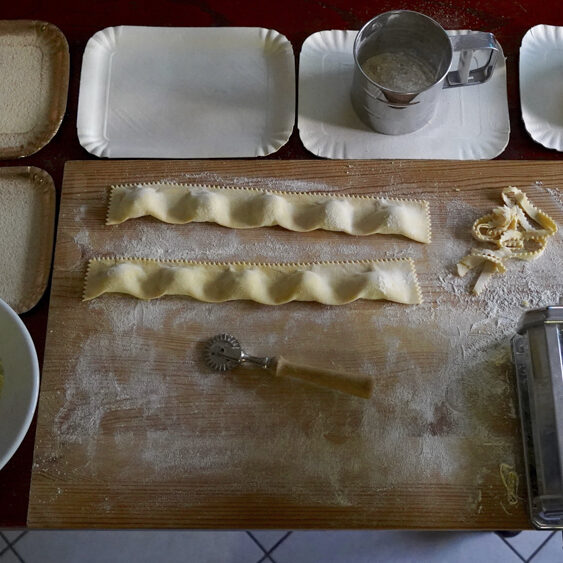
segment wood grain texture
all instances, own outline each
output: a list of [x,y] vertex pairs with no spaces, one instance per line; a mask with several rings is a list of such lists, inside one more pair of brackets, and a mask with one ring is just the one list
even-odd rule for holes
[[324,387],[368,399],[370,398],[373,392],[374,381],[372,377],[368,375],[359,375],[335,371],[303,364],[296,364],[288,361],[282,357],[278,357],[275,366],[275,375],[278,377],[287,377],[294,378],[313,383],[318,386]]
[[[533,202],[562,224],[563,163],[502,162],[242,161],[76,161],[65,166],[28,520],[29,527],[266,528],[355,528],[520,529],[530,526],[526,515],[523,465],[510,359],[491,360],[486,337],[466,333],[466,314],[474,315],[477,326],[518,321],[495,318],[483,304],[474,311],[468,285],[461,296],[448,289],[453,256],[470,246],[471,221],[499,204],[500,190],[510,184],[523,188]],[[146,303],[115,296],[82,303],[81,298],[86,261],[93,256],[140,251],[148,255],[196,259],[301,260],[404,256],[414,256],[426,304],[406,306],[361,301],[342,307],[295,303],[273,308],[246,302],[206,304],[173,297]],[[249,183],[255,186],[422,198],[430,202],[433,227],[433,244],[424,245],[393,236],[352,237],[330,232],[293,233],[277,228],[236,231],[209,224],[163,225],[147,217],[110,228],[104,225],[108,189],[111,184],[167,180],[187,182],[191,179],[227,185]],[[202,341],[224,330],[235,335],[250,354],[281,354],[293,362],[374,376],[375,396],[369,401],[243,368],[227,375],[208,372],[201,357]],[[513,464],[520,478],[519,504],[510,507],[498,470],[501,463]],[[549,256],[509,272],[524,279],[535,271],[549,271]],[[559,283],[555,273],[540,278],[547,291]],[[471,348],[478,339],[482,348],[476,362]],[[527,297],[525,287],[513,298],[519,302]]]

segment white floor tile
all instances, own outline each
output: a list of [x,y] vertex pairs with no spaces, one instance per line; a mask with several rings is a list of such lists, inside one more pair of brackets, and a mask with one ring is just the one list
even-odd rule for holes
[[543,542],[550,536],[551,532],[549,531],[523,531],[515,536],[506,539],[518,552],[524,559],[528,559],[541,544]]
[[258,540],[263,547],[267,550],[271,549],[277,542],[287,534],[287,531],[273,530],[254,530],[250,533]]
[[19,536],[21,536],[24,531],[25,530],[17,530],[11,529],[9,530],[1,530],[3,535],[5,536],[10,543],[14,542]]
[[5,552],[1,557],[0,555],[0,563],[21,563],[19,559],[16,556],[10,548],[9,550]]
[[331,531],[327,532],[295,532],[276,549],[272,555],[278,563],[309,563],[313,561],[321,561],[325,563],[373,563],[381,562],[406,563],[440,563],[444,562],[467,563],[522,563],[520,558],[493,533],[417,532],[389,531]]
[[198,532],[176,531],[31,531],[16,544],[17,551],[27,563],[97,563],[102,561],[106,563],[130,561],[137,563],[161,561],[168,563],[180,562],[217,563],[253,563],[262,557],[263,553],[260,549],[245,532]]
[[556,532],[532,560],[532,563],[559,563],[563,562],[563,541],[561,532]]

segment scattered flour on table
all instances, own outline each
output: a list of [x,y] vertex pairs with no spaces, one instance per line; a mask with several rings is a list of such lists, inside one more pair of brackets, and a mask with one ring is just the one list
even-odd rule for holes
[[90,246],[90,235],[88,231],[86,230],[81,230],[75,235],[74,240],[76,244],[83,248],[89,248]]
[[336,186],[330,186],[325,183],[308,180],[294,180],[279,178],[249,177],[243,176],[235,176],[228,178],[216,173],[210,172],[202,172],[198,173],[187,173],[183,174],[181,180],[177,177],[171,178],[162,178],[161,182],[188,183],[200,183],[212,185],[247,187],[254,187],[271,190],[306,191],[310,192],[321,191],[326,192],[335,191],[340,188]]
[[[298,502],[352,504],[348,483],[361,483],[372,490],[413,482],[478,483],[484,478],[479,468],[494,459],[514,465],[514,436],[506,434],[516,418],[509,341],[524,310],[557,303],[563,287],[560,276],[563,245],[560,234],[553,237],[544,255],[531,263],[511,263],[505,276],[495,276],[481,296],[471,295],[471,275],[460,279],[455,273],[455,264],[473,245],[467,235],[472,223],[483,212],[460,200],[445,204],[435,199],[430,206],[447,205],[447,228],[436,229],[433,244],[424,245],[387,237],[356,238],[329,234],[330,244],[312,234],[303,237],[297,251],[292,244],[294,234],[278,229],[263,229],[259,240],[240,231],[194,225],[168,228],[154,221],[130,221],[111,242],[95,249],[96,253],[217,260],[247,259],[289,261],[308,259],[354,259],[408,256],[427,259],[435,270],[421,272],[426,302],[413,308],[386,302],[370,308],[355,304],[341,308],[292,303],[282,307],[263,307],[243,302],[218,305],[171,298],[145,302],[118,296],[105,296],[82,305],[101,330],[91,336],[67,367],[66,398],[54,421],[60,448],[72,445],[86,448],[86,471],[97,473],[95,450],[101,446],[114,462],[115,477],[161,481],[204,472],[210,476],[230,474],[229,491],[276,492]],[[326,349],[326,366],[373,374],[377,381],[374,398],[367,402],[293,383],[289,390],[261,374],[215,374],[202,367],[200,350],[193,342],[195,334],[205,338],[222,331],[233,332],[252,353],[306,357],[310,350]],[[93,253],[86,229],[79,230],[74,240],[89,254]],[[304,326],[311,327],[312,339],[294,339]],[[358,318],[367,321],[351,340],[349,334]],[[505,413],[490,412],[498,404],[508,405]],[[277,393],[269,393],[271,385],[280,385]]]
[[[122,234],[116,235],[115,240],[103,242],[100,251],[105,254],[132,257],[143,257],[161,259],[209,260],[218,261],[255,261],[290,262],[308,260],[359,260],[363,259],[418,258],[423,250],[419,247],[405,246],[398,250],[380,250],[369,244],[358,245],[358,241],[353,237],[342,237],[335,233],[325,233],[331,238],[330,245],[323,239],[314,234],[308,233],[300,234],[304,238],[297,249],[293,243],[295,234],[279,229],[264,229],[258,240],[248,231],[229,229],[213,225],[208,228],[214,232],[215,236],[201,235],[200,225],[171,226],[153,221],[149,223],[138,223]],[[73,240],[85,250],[88,257],[93,256],[93,252],[88,252],[90,245],[90,235],[86,229],[78,231]]]
[[545,187],[545,191],[550,195],[555,202],[556,202],[560,209],[563,209],[563,196],[561,192],[561,190],[557,190],[553,188]]

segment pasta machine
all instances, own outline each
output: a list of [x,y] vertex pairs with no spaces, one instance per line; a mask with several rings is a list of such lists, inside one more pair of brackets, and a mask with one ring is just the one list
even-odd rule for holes
[[512,350],[516,371],[519,406],[522,430],[531,522],[538,528],[563,529],[563,304],[526,312],[522,317],[516,333],[512,340]]

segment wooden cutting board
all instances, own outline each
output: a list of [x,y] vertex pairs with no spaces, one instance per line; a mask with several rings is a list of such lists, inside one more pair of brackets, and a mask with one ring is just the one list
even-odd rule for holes
[[[250,161],[96,161],[67,163],[63,183],[28,520],[30,527],[53,528],[93,527],[248,528],[394,528],[519,529],[527,527],[525,483],[509,343],[519,317],[526,309],[554,304],[562,293],[561,264],[563,249],[560,234],[553,237],[545,254],[533,263],[511,263],[507,275],[496,277],[482,297],[469,294],[473,276],[457,278],[454,264],[471,248],[470,229],[474,220],[501,203],[500,190],[510,184],[524,189],[534,203],[562,224],[563,163],[557,162],[470,162],[292,161],[254,160]],[[417,306],[361,301],[338,308],[303,302],[271,307],[248,302],[209,304],[178,298],[141,302],[125,296],[104,296],[87,303],[80,301],[87,260],[100,254],[214,260],[307,261],[411,256],[415,261],[425,301]],[[434,239],[429,246],[393,236],[354,237],[330,232],[294,233],[277,228],[234,231],[213,224],[165,225],[147,217],[111,227],[104,226],[108,189],[114,183],[149,182],[161,180],[422,198],[430,202]],[[212,373],[202,362],[202,342],[221,331],[236,335],[250,354],[283,354],[287,359],[373,376],[376,392],[370,402],[288,380],[277,380],[249,367],[227,374]],[[500,475],[503,463],[519,476],[518,489],[508,491]]]

